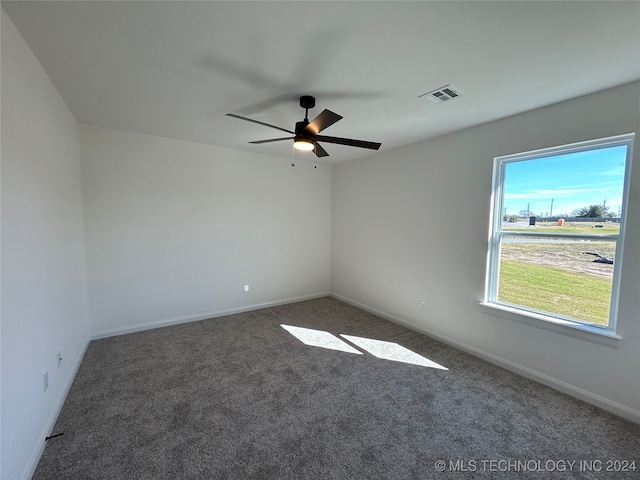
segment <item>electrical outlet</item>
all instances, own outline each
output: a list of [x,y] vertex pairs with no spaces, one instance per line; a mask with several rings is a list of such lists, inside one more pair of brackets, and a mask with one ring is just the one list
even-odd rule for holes
[[425,301],[421,301],[419,305],[420,310],[424,310],[426,305],[426,302]]
[[244,287],[244,292],[249,292],[249,290],[250,288],[248,284],[245,284]]
[[57,354],[57,368],[59,369],[61,367],[62,359],[63,359],[61,351],[60,350]]
[[47,391],[48,387],[48,371],[45,371],[43,374],[43,388],[45,392]]

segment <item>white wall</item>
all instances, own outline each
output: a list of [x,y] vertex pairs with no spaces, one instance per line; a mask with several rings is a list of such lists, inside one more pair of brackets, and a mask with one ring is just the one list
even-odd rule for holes
[[[329,290],[331,190],[331,167],[299,161],[292,168],[290,160],[188,142],[95,127],[81,126],[86,249],[90,315],[93,336],[102,336],[188,320],[204,318],[230,311],[327,294]],[[250,292],[243,292],[243,284],[249,284]]]
[[[6,14],[2,9],[1,42],[1,92],[2,96],[1,165],[1,364],[1,479],[27,478],[34,468],[44,447],[44,437],[49,434],[89,339],[87,312],[78,124]],[[42,375],[46,369],[49,375],[49,389],[44,393]],[[57,368],[57,351],[63,351],[62,367]]]
[[[360,161],[334,166],[333,181],[331,289],[334,295],[430,334],[640,422],[640,137],[636,138],[627,234],[622,277],[618,330],[623,339],[617,346],[585,335],[577,338],[552,330],[491,314],[479,305],[484,289],[493,157],[631,132],[640,131],[640,82],[616,88],[380,154]],[[429,308],[420,312],[418,303],[425,299]]]

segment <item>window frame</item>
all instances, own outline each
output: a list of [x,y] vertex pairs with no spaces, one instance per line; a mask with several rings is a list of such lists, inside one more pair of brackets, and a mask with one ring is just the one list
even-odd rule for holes
[[[497,157],[494,158],[491,203],[490,223],[484,300],[483,305],[513,313],[536,320],[607,336],[619,338],[616,333],[621,275],[629,196],[631,171],[635,133],[620,135]],[[623,145],[627,147],[623,185],[622,204],[619,233],[615,235],[609,234],[583,234],[513,231],[503,229],[504,187],[506,165],[510,163],[536,160],[564,154],[595,150]],[[613,271],[608,325],[601,325],[549,312],[498,300],[500,268],[500,251],[503,238],[542,238],[557,239],[610,241],[615,243],[615,261]]]

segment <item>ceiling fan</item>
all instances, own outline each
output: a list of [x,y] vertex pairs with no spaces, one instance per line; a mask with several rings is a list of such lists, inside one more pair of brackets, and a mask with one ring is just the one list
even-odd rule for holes
[[318,142],[323,142],[379,150],[381,143],[319,135],[320,132],[343,118],[343,117],[326,109],[310,122],[308,119],[308,110],[315,107],[315,98],[312,96],[300,96],[300,106],[305,109],[305,116],[304,120],[296,123],[295,131],[291,131],[287,129],[231,113],[226,114],[227,116],[243,120],[262,125],[286,132],[294,136],[248,142],[254,144],[260,144],[288,140],[294,140],[293,146],[297,149],[309,151],[313,150],[317,157],[324,157],[329,155]]

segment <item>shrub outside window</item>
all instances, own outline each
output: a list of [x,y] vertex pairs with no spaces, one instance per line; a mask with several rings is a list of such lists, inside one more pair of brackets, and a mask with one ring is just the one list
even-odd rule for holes
[[507,308],[528,316],[590,331],[615,333],[626,210],[634,134],[619,136],[494,158],[492,213],[485,298],[485,304]]

